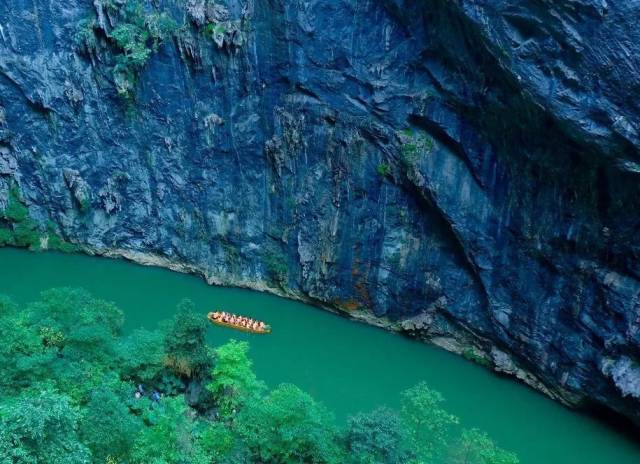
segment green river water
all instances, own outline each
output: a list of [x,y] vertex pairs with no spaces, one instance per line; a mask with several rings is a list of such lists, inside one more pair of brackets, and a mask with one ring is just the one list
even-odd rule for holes
[[0,249],[0,293],[8,294],[21,304],[34,300],[42,290],[62,286],[83,287],[99,297],[113,301],[125,312],[127,331],[139,327],[154,328],[158,321],[172,317],[177,302],[186,297],[192,299],[204,316],[209,310],[220,308],[268,321],[275,330],[270,336],[254,336],[212,326],[208,336],[212,344],[219,345],[231,338],[249,340],[257,375],[272,386],[282,382],[292,382],[309,392],[332,410],[340,421],[353,412],[370,410],[379,405],[397,406],[401,390],[424,380],[445,395],[447,410],[459,416],[464,427],[478,427],[489,433],[499,445],[518,454],[522,464],[640,464],[640,444],[591,418],[568,410],[515,381],[497,376],[474,364],[437,348],[349,320],[309,306],[258,292],[208,286],[199,278],[156,268],[149,268],[118,260],[52,253],[34,253],[12,249]]

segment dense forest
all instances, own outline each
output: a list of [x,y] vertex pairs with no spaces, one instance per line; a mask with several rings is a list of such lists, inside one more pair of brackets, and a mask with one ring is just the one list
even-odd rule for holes
[[254,375],[247,342],[232,341],[216,348],[208,347],[204,337],[209,325],[188,299],[180,303],[174,319],[161,324],[157,331],[141,329],[123,335],[124,313],[113,304],[96,298],[83,290],[64,288],[45,291],[39,301],[20,307],[6,297],[0,297],[0,388],[0,464],[150,463],[154,464],[265,463],[317,463],[400,464],[409,463],[518,464],[518,457],[497,447],[485,433],[475,429],[461,430],[458,419],[443,408],[443,396],[422,383],[402,393],[400,411],[385,407],[352,416],[339,427],[328,410],[293,384],[283,384],[270,389]]

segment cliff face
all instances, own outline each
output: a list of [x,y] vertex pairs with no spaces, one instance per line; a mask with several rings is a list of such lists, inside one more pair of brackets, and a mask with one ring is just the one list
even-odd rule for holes
[[[19,0],[0,3],[0,211],[20,203],[27,207],[37,246],[47,247],[60,237],[91,253],[122,255],[204,274],[211,282],[262,288],[333,308],[428,339],[517,376],[563,401],[575,405],[603,405],[640,422],[640,102],[639,3],[598,0],[430,0],[271,0],[257,1],[153,0],[138,11],[118,0]],[[0,225],[12,233],[24,225],[24,218],[5,213]],[[170,16],[178,26],[157,33]]]

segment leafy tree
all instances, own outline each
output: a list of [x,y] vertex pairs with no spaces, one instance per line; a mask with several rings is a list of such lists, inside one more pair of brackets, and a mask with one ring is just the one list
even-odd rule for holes
[[455,464],[518,464],[519,460],[516,455],[500,448],[483,432],[475,429],[464,430],[458,446],[454,454],[454,460]]
[[68,397],[46,388],[40,392],[26,391],[16,399],[0,404],[0,455],[2,464],[43,464],[47,463],[66,464],[88,464],[92,461],[90,452],[80,441],[77,434],[78,410],[72,406]]
[[6,297],[0,295],[0,336],[3,340],[0,344],[0,394],[8,395],[18,391],[31,383],[31,378],[34,373],[28,360],[42,354],[45,349],[38,333],[35,328],[30,325],[24,313],[10,300]]
[[158,331],[150,331],[143,329],[138,329],[124,339],[119,346],[119,350],[120,369],[124,377],[145,383],[150,383],[158,379],[164,368],[164,337],[162,333]]
[[336,431],[331,414],[308,395],[292,384],[282,384],[270,393],[261,401],[247,404],[237,417],[235,428],[252,454],[255,460],[276,464],[301,463],[335,463],[342,462],[336,440]]
[[[234,462],[233,454],[242,454],[241,444],[231,429],[225,424],[220,422],[216,422],[208,425],[200,435],[198,441],[206,456],[215,463],[224,462]],[[246,462],[249,460],[242,458],[246,456],[238,456],[241,462]]]
[[347,445],[349,462],[356,464],[403,464],[409,461],[411,454],[409,446],[409,435],[404,423],[397,412],[385,407],[381,407],[370,413],[360,413],[349,418],[345,440]]
[[43,335],[55,333],[61,342],[55,347],[59,349],[61,355],[69,361],[83,361],[101,364],[112,362],[115,358],[116,341],[121,332],[124,318],[122,312],[114,304],[95,298],[83,289],[61,288],[46,291],[42,293],[41,300],[28,306],[26,310],[31,324]]
[[136,434],[142,425],[139,419],[131,414],[127,403],[133,396],[133,387],[125,384],[115,384],[115,388],[104,386],[93,391],[87,404],[83,409],[80,424],[80,431],[83,441],[91,450],[96,462],[106,462],[109,456],[119,461],[126,460],[133,445]]
[[423,382],[403,392],[401,396],[401,415],[409,429],[412,449],[415,451],[418,462],[424,461],[429,462],[434,461],[446,448],[447,440],[452,426],[458,423],[458,419],[442,408],[444,399],[440,393],[431,389]]
[[40,301],[31,304],[24,310],[20,311],[5,299],[0,304],[0,334],[4,342],[0,347],[0,390],[9,395],[38,382],[49,381],[54,383],[57,389],[78,400],[83,400],[105,372],[115,367],[115,347],[122,323],[122,313],[113,305],[94,298],[83,290],[58,289],[44,292]]
[[219,409],[219,414],[224,418],[229,418],[249,401],[255,401],[265,387],[263,383],[258,381],[252,369],[252,363],[247,354],[249,347],[248,343],[233,340],[215,350],[216,363],[212,373],[213,380],[206,387],[214,396]]
[[163,399],[160,404],[156,406],[158,410],[155,416],[155,422],[150,426],[144,428],[135,441],[131,456],[131,463],[136,464],[210,464],[196,437],[195,424],[188,416],[188,409],[182,397]]
[[164,342],[166,357],[166,364],[177,373],[189,377],[198,377],[209,371],[212,364],[211,356],[207,347],[205,339],[207,324],[206,318],[195,312],[194,303],[186,299],[178,305],[178,312],[168,330]]

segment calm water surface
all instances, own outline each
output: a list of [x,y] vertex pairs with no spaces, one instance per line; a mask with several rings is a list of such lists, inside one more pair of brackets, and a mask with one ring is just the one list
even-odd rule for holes
[[379,405],[398,406],[400,391],[424,380],[445,395],[447,410],[459,416],[464,427],[478,427],[488,432],[501,446],[518,453],[522,464],[640,464],[640,445],[592,419],[568,410],[516,382],[496,376],[470,362],[441,350],[298,303],[252,291],[207,286],[200,278],[116,260],[54,253],[33,253],[12,249],[0,249],[0,293],[8,294],[21,304],[34,300],[42,290],[60,286],[83,287],[99,297],[113,301],[126,313],[126,330],[142,327],[153,329],[160,320],[172,317],[177,302],[186,297],[192,299],[203,314],[216,307],[268,321],[275,328],[271,336],[253,336],[212,326],[208,337],[212,344],[221,344],[231,338],[249,340],[257,375],[272,386],[282,382],[294,382],[333,410],[340,421],[353,412],[370,410]]

